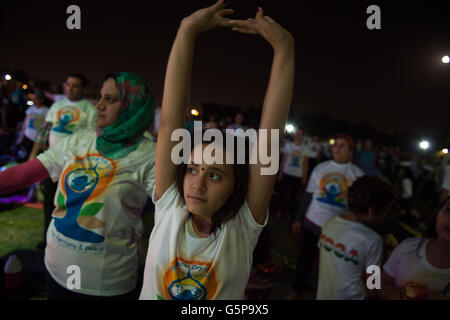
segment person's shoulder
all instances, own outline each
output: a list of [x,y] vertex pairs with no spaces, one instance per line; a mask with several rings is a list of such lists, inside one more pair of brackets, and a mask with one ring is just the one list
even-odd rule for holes
[[316,165],[314,169],[316,171],[322,170],[326,168],[327,168],[333,164],[332,160],[328,160],[324,161]]
[[355,175],[359,177],[359,176],[363,176],[364,175],[364,171],[359,167],[356,165],[352,163],[350,163],[350,167],[351,169],[355,174]]
[[67,139],[78,140],[85,140],[83,141],[89,140],[96,139],[97,136],[94,128],[88,127],[90,128],[86,128],[79,130],[67,137]]
[[402,252],[402,254],[411,254],[417,252],[418,249],[420,245],[425,243],[428,239],[424,238],[412,237],[404,240],[394,249],[398,252]]
[[67,98],[63,98],[63,99],[56,101],[51,105],[49,109],[52,110],[54,110],[66,105],[67,104],[69,100]]
[[79,101],[79,104],[84,106],[90,110],[94,109],[95,111],[95,106],[89,99],[85,98],[83,98],[83,99]]
[[145,134],[139,146],[138,150],[142,152],[144,152],[148,155],[151,155],[156,152],[156,143],[150,133],[146,134]]

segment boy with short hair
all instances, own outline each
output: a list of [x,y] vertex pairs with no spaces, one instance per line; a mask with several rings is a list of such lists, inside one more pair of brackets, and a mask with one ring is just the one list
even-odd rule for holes
[[371,265],[381,266],[383,255],[383,240],[373,229],[383,221],[390,206],[396,195],[394,188],[388,183],[375,176],[364,176],[357,179],[348,190],[348,211],[345,215],[332,217],[323,227],[321,236],[318,245],[320,249],[319,278],[317,300],[367,299],[368,295],[365,282],[367,267]]

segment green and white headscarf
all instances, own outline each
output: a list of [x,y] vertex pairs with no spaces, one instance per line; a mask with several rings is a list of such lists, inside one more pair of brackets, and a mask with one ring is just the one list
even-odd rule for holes
[[96,147],[99,152],[106,157],[113,159],[123,158],[131,152],[136,150],[143,138],[143,133],[149,126],[154,116],[155,102],[150,89],[146,83],[139,75],[125,72],[114,73],[121,100],[121,108],[119,117],[112,125],[102,128],[97,128],[97,132]]

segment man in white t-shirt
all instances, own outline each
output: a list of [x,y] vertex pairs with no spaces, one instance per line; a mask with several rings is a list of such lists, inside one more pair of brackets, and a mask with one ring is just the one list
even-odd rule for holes
[[364,176],[357,179],[348,190],[348,211],[345,215],[333,217],[327,221],[323,227],[318,245],[320,253],[318,286],[317,295],[318,300],[359,300],[368,299],[369,293],[366,288],[366,273],[369,266],[381,267],[383,255],[383,240],[381,236],[372,230],[383,221],[390,206],[395,196],[395,190],[391,185],[374,176]]
[[298,128],[294,136],[294,141],[286,143],[284,147],[281,164],[279,173],[277,179],[281,186],[280,191],[281,195],[280,202],[280,208],[277,213],[277,217],[281,217],[283,212],[287,218],[292,221],[294,217],[294,213],[296,202],[296,198],[302,187],[306,186],[308,169],[308,148],[303,142],[303,130]]
[[[33,160],[36,156],[44,147],[47,142],[50,148],[60,141],[74,133],[87,128],[95,128],[97,119],[97,112],[95,106],[89,101],[85,97],[87,85],[87,80],[83,75],[71,73],[64,84],[64,90],[67,98],[58,101],[53,104],[48,111],[45,119],[45,123],[41,126],[41,130],[44,130],[44,134],[40,134],[34,145],[30,155],[29,160]],[[51,220],[51,216],[54,209],[53,201],[56,193],[57,183],[53,183],[50,178],[42,181],[44,198],[44,212],[45,216],[44,227],[44,242],[41,247],[45,247],[45,235],[49,224]]]
[[302,292],[309,286],[308,279],[314,261],[317,257],[318,253],[317,243],[321,234],[321,227],[331,218],[347,212],[347,191],[350,186],[356,179],[364,174],[362,170],[351,163],[354,146],[353,140],[350,136],[343,134],[338,134],[335,138],[335,142],[332,146],[333,160],[326,161],[321,163],[314,168],[309,180],[306,191],[303,195],[297,212],[296,221],[293,225],[292,229],[295,234],[300,234],[301,238],[301,242],[299,250],[294,282],[294,291],[287,296],[288,299],[297,299]]

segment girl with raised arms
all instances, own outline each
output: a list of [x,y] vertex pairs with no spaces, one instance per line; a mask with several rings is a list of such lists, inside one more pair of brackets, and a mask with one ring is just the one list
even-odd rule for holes
[[[196,39],[200,33],[218,26],[228,27],[238,32],[261,35],[272,47],[274,52],[270,77],[263,105],[260,129],[281,130],[285,125],[292,99],[295,63],[293,37],[259,8],[255,18],[245,20],[231,20],[224,17],[234,11],[226,8],[225,2],[221,0],[210,7],[199,10],[182,20],[172,47],[166,71],[161,118],[158,136],[155,170],[155,186],[153,196],[155,207],[155,224],[150,239],[140,299],[242,299],[252,263],[252,256],[258,237],[268,218],[268,206],[272,193],[276,175],[261,175],[262,164],[222,164],[216,163],[208,164],[204,161],[193,161],[196,148],[203,150],[209,146],[204,143],[195,146],[188,164],[175,165],[171,158],[172,148],[178,143],[170,138],[174,130],[184,127],[184,110],[189,104],[190,79]],[[267,151],[271,149],[270,144],[279,142],[268,139]],[[227,152],[235,151],[223,146],[224,159]]]

